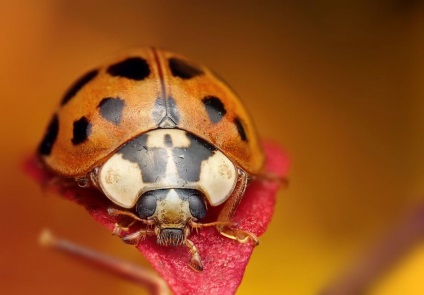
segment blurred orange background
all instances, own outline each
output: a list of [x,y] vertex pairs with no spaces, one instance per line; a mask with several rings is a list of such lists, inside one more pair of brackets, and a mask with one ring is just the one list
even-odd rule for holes
[[[111,1],[53,0],[31,1],[0,1],[0,87],[2,91],[1,144],[2,211],[0,217],[2,228],[0,259],[0,288],[3,294],[148,294],[138,287],[38,246],[37,237],[42,228],[49,227],[59,235],[101,251],[144,265],[146,261],[132,247],[126,246],[93,221],[83,209],[74,204],[42,191],[38,184],[21,173],[21,162],[35,150],[47,124],[64,91],[82,73],[129,47],[152,45],[173,50],[211,67],[228,81],[239,94],[252,114],[262,137],[273,139],[285,147],[292,159],[289,189],[280,193],[273,222],[253,255],[238,294],[315,294],[330,282],[371,243],[407,210],[424,200],[424,123],[424,6],[419,0],[299,1],[289,4],[284,1]],[[424,244],[373,288],[373,294],[423,294],[424,250]]]

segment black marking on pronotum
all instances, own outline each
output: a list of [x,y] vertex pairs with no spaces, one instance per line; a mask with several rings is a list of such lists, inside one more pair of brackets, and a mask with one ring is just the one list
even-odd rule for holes
[[159,126],[163,121],[168,120],[172,121],[174,125],[178,125],[178,124],[180,120],[180,114],[175,101],[174,99],[170,97],[166,99],[161,97],[157,98],[157,99],[153,108],[152,116],[155,123]]
[[97,76],[98,72],[98,70],[92,70],[81,77],[75,82],[74,83],[65,94],[61,102],[61,106],[65,105],[70,99],[76,95],[78,91]]
[[50,155],[53,146],[56,140],[58,133],[59,129],[59,125],[58,116],[55,114],[51,120],[48,126],[45,134],[43,139],[40,144],[38,150],[40,154],[45,156]]
[[73,122],[73,135],[72,142],[75,146],[76,145],[80,144],[86,141],[91,133],[91,129],[92,125],[89,122],[86,117],[82,116],[79,120]]
[[168,152],[168,148],[160,147],[151,147],[147,146],[147,142],[148,134],[144,134],[132,140],[119,150],[117,153],[122,154],[122,157],[138,165],[141,171],[143,182],[148,183],[160,182],[167,177],[166,172],[167,161],[174,161],[179,177],[183,180],[190,182],[194,182],[199,181],[202,161],[207,159],[213,155],[216,150],[214,146],[199,138],[191,134],[187,133],[190,143],[188,147],[172,147],[171,158]]
[[98,106],[100,114],[103,118],[117,125],[121,122],[122,112],[125,104],[124,100],[123,100],[118,97],[117,98],[107,97],[109,98],[104,98],[99,104]]
[[107,73],[113,76],[117,76],[139,81],[147,78],[150,74],[150,69],[148,64],[146,60],[142,58],[138,57],[132,57],[125,60],[112,65],[107,69]]
[[201,165],[202,161],[207,159],[212,156],[216,149],[214,146],[199,138],[187,132],[187,136],[190,141],[190,145],[188,147],[180,148],[177,147],[173,148],[173,152],[174,160],[178,173],[181,178],[186,181],[193,182],[199,181],[200,177]]
[[241,122],[240,118],[236,117],[234,120],[234,125],[235,123],[238,132],[242,140],[247,142],[248,141],[247,137],[242,121]]
[[207,96],[202,99],[202,101],[205,107],[209,117],[212,122],[216,124],[217,123],[225,116],[226,112],[224,105],[221,100],[217,97],[213,96]]
[[123,158],[137,164],[142,172],[142,176],[143,182],[148,183],[152,183],[160,181],[166,177],[166,167],[168,155],[166,149],[162,148],[151,148],[147,147],[147,141],[148,135],[144,134],[140,136],[127,143],[118,153],[122,154]]
[[190,133],[186,132],[187,137],[190,139],[191,143],[191,145],[201,146],[206,149],[210,151],[212,153],[216,151],[217,149],[215,146],[204,140]]
[[183,79],[190,79],[196,76],[202,75],[204,72],[200,69],[191,64],[184,60],[177,58],[170,58],[169,61],[169,65],[172,75]]
[[170,135],[171,134],[165,134],[164,138],[164,142],[165,146],[170,147],[174,146],[173,145],[172,139]]

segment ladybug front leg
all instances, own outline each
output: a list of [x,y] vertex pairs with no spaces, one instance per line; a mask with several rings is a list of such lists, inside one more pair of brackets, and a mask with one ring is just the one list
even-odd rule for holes
[[123,237],[122,236],[122,241],[128,244],[134,245],[138,245],[140,241],[144,239],[147,235],[156,235],[155,231],[150,229],[142,229],[130,234]]
[[114,229],[112,234],[115,235],[120,236],[122,232],[127,232],[134,223],[136,223],[136,220],[128,216],[123,215],[121,216],[117,216],[117,220],[115,223]]
[[[218,217],[218,221],[223,223],[227,222],[229,223],[237,208],[242,199],[246,189],[248,181],[248,177],[246,173],[239,168],[238,175],[238,179],[237,184],[233,192],[229,198],[226,202],[223,208]],[[235,229],[231,227],[223,225],[218,225],[217,228],[220,234],[228,238],[236,240],[241,243],[244,243],[250,240],[254,242],[255,246],[259,244],[258,238],[253,234],[249,232],[243,230]]]
[[115,208],[108,208],[108,214],[111,216],[117,217],[118,216],[126,216],[131,218],[136,221],[142,222],[143,224],[150,225],[150,226],[155,224],[155,221],[152,219],[144,219],[140,218],[136,215],[130,212],[124,210],[120,210]]
[[222,230],[218,229],[221,235],[222,235],[228,238],[236,240],[240,243],[245,243],[249,241],[249,240],[253,242],[255,246],[259,245],[259,241],[257,237],[254,234],[247,231],[231,228],[223,228]]
[[120,236],[123,231],[125,232],[129,230],[129,229],[134,223],[138,221],[149,226],[151,226],[155,224],[154,220],[141,219],[141,218],[130,212],[113,208],[108,208],[108,213],[109,215],[117,218],[113,232],[113,235],[117,235]]
[[198,271],[202,271],[203,269],[203,265],[199,252],[197,248],[191,240],[187,239],[186,240],[186,245],[189,249],[191,256],[189,263],[189,264],[194,270]]

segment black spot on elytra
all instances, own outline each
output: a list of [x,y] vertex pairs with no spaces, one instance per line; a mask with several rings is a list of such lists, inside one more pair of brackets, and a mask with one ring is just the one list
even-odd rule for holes
[[173,144],[172,139],[170,135],[171,134],[165,134],[164,138],[164,142],[165,146],[170,147],[172,147]]
[[187,61],[177,58],[170,58],[169,61],[169,65],[172,75],[183,79],[190,79],[196,76],[202,75],[204,72],[200,69],[191,64],[190,65]]
[[100,114],[103,118],[117,125],[121,122],[122,112],[125,104],[124,100],[120,99],[119,97],[115,98],[109,97],[110,98],[105,98],[100,102],[98,106]]
[[237,116],[234,120],[234,125],[235,123],[236,127],[241,139],[244,141],[248,141],[247,136],[242,122]]
[[93,79],[97,76],[98,72],[98,70],[92,70],[84,75],[75,82],[66,93],[63,98],[61,102],[61,106],[65,105],[70,99],[76,95],[78,91]]
[[224,105],[218,97],[212,96],[207,96],[202,99],[203,104],[204,104],[209,117],[212,122],[216,124],[217,123],[225,116],[226,112]]
[[146,60],[142,58],[138,57],[133,57],[112,65],[107,69],[107,73],[113,76],[117,76],[139,81],[147,78],[150,74],[150,69],[148,64]]
[[86,117],[82,116],[79,120],[73,122],[73,135],[72,142],[75,146],[76,145],[80,144],[86,141],[91,133],[91,129],[92,125],[89,122]]
[[38,150],[41,155],[45,156],[50,155],[53,146],[56,140],[58,133],[59,129],[59,125],[58,116],[55,114],[51,120],[48,126],[45,134],[43,139],[40,144]]

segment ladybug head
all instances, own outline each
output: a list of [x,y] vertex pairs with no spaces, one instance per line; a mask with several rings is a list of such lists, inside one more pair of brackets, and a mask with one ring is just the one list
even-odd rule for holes
[[155,232],[157,236],[157,243],[163,245],[181,245],[185,243],[187,237],[190,233],[189,222],[199,220],[205,217],[207,209],[204,195],[200,191],[192,189],[161,189],[149,191],[142,195],[137,202],[135,209],[138,216],[143,219],[151,219],[155,220]]

